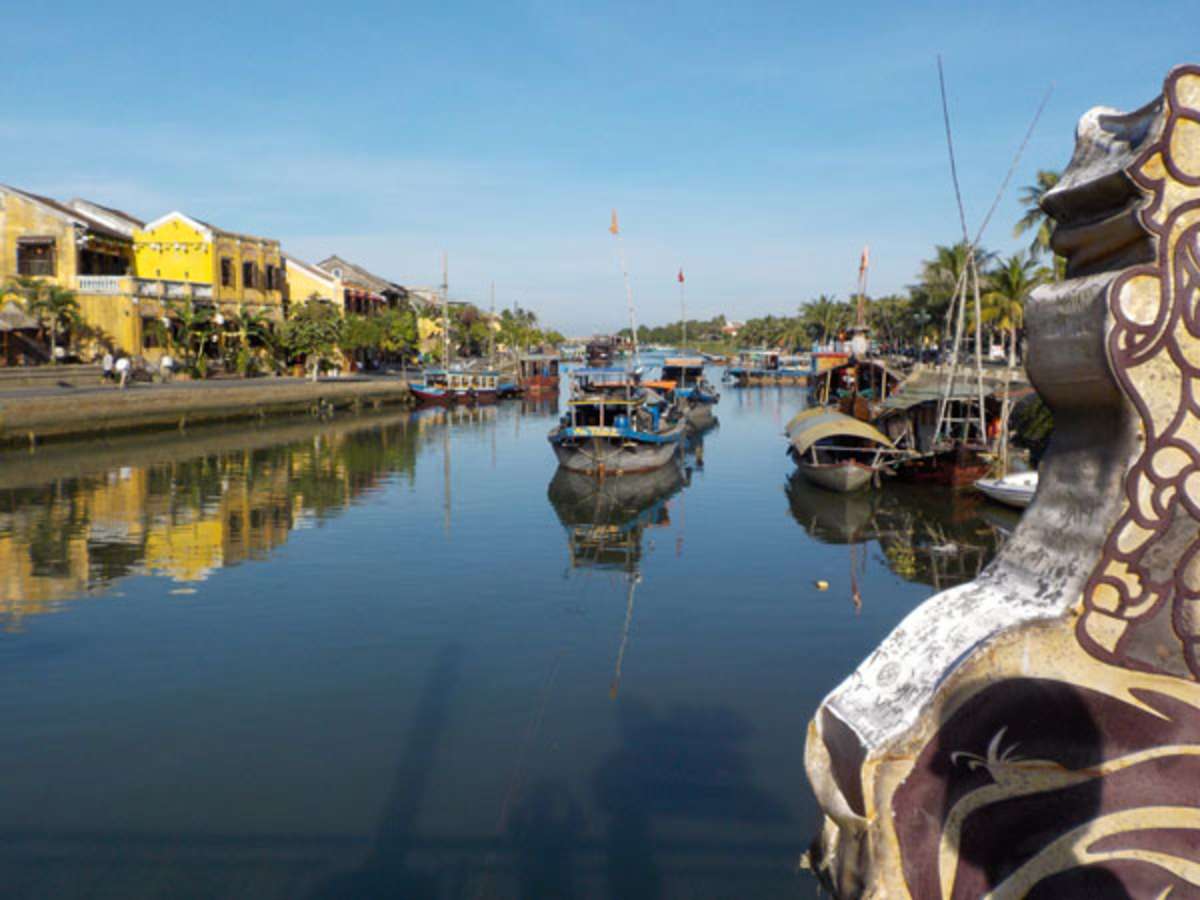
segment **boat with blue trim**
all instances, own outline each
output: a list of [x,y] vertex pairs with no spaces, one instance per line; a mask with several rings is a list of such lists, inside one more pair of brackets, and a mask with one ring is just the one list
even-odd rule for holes
[[561,466],[571,471],[600,476],[628,474],[656,469],[674,460],[679,452],[686,432],[686,421],[679,407],[664,396],[642,384],[637,371],[621,368],[583,368],[569,373],[571,388],[568,410],[547,437]]
[[695,430],[704,430],[715,423],[714,407],[719,401],[720,395],[704,376],[704,359],[700,357],[678,357],[664,359],[658,384],[669,386],[690,427]]

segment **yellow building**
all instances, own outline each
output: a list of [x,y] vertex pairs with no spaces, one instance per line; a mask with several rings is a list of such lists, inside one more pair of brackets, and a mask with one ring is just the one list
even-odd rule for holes
[[140,352],[141,333],[133,299],[133,284],[130,277],[133,267],[133,231],[143,223],[125,213],[79,199],[66,203],[0,184],[0,284],[16,276],[36,277],[75,291],[82,316],[101,342],[133,352]]
[[341,278],[316,266],[303,261],[289,254],[285,254],[284,258],[286,274],[284,292],[287,308],[292,309],[315,298],[332,303],[341,314],[344,308],[344,290]]
[[244,308],[276,321],[283,320],[283,292],[285,277],[279,241],[226,231],[176,211],[166,214],[133,233],[134,273],[139,280],[143,295],[162,300],[181,299],[213,304],[220,313],[235,313]]

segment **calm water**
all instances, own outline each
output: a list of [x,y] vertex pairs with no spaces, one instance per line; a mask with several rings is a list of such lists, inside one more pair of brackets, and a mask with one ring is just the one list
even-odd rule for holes
[[974,576],[1014,519],[967,496],[894,490],[847,500],[791,481],[781,430],[802,399],[797,389],[724,390],[716,429],[684,470],[600,490],[556,475],[545,435],[557,415],[557,402],[283,424],[39,450],[0,457],[0,890],[5,897],[493,897],[729,898],[813,896],[815,886],[794,868],[818,821],[802,767],[806,723],[816,704],[908,610],[934,590]]

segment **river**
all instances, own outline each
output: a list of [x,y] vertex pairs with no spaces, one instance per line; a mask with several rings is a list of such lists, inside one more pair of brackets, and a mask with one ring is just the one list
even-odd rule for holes
[[817,704],[907,612],[935,590],[975,576],[1016,519],[968,494],[893,486],[849,499],[794,482],[781,430],[803,401],[799,388],[723,388],[719,422],[679,472],[596,489],[558,476],[545,436],[559,413],[558,401],[512,401],[492,407],[305,420],[52,446],[0,456],[0,883],[5,897],[762,898],[813,896],[814,884],[796,865],[819,823],[802,764],[806,725]]

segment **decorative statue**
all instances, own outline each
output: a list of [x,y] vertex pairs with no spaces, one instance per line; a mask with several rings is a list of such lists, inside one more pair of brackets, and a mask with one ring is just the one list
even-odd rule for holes
[[1028,307],[1029,375],[1054,414],[1057,430],[1042,464],[1038,496],[996,561],[975,582],[941,593],[915,609],[856,671],[826,698],[809,728],[805,765],[826,818],[808,861],[837,896],[931,900],[995,898],[1200,898],[1200,66],[1183,66],[1169,73],[1161,96],[1135,113],[1093,108],[1079,122],[1074,157],[1042,207],[1056,222],[1052,247],[1067,260],[1066,280],[1037,289]]

